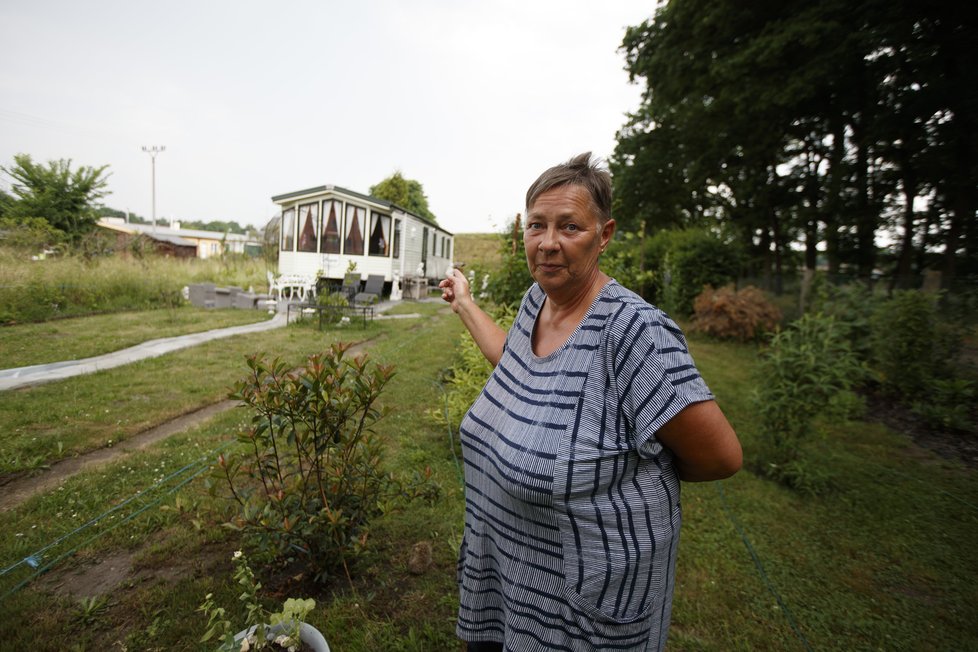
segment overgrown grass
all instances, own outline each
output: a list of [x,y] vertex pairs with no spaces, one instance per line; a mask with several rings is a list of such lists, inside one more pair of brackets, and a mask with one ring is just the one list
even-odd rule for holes
[[270,318],[264,310],[209,310],[185,305],[167,310],[132,311],[78,318],[61,319],[47,322],[0,327],[0,349],[3,353],[0,368],[12,368],[68,360],[76,360],[112,352],[153,339],[199,332],[261,321]]
[[[974,472],[915,447],[907,438],[869,422],[822,424],[826,435],[810,454],[833,473],[833,491],[818,497],[803,497],[745,471],[727,482],[683,485],[684,524],[670,642],[670,650],[961,650],[978,648],[978,624],[971,598],[978,575],[978,486]],[[461,328],[455,315],[440,313],[438,304],[417,304],[425,321],[393,320],[372,326],[371,357],[399,368],[382,400],[393,412],[377,426],[390,439],[388,465],[394,473],[426,463],[444,490],[435,504],[414,503],[375,522],[367,553],[351,568],[353,586],[341,579],[322,590],[294,577],[302,568],[260,570],[269,606],[288,596],[317,598],[317,607],[309,620],[324,632],[334,650],[460,650],[454,636],[456,552],[461,534],[464,504],[455,455],[460,455],[455,431],[434,424],[425,411],[444,402],[439,374],[450,364]],[[107,521],[110,533],[81,546],[90,533],[58,545],[58,552],[80,548],[46,579],[36,580],[4,599],[0,629],[13,635],[3,643],[13,649],[196,649],[206,620],[195,610],[206,593],[213,591],[233,619],[241,617],[231,573],[230,553],[241,545],[234,534],[221,528],[226,500],[205,494],[202,476],[164,499],[127,523],[130,506]],[[140,491],[152,502],[152,486],[199,458],[212,459],[247,417],[237,409],[142,452],[130,454],[110,466],[74,477],[62,488],[0,515],[0,565],[4,568]],[[757,350],[753,346],[719,344],[694,336],[690,343],[699,366],[743,440],[748,459],[757,445],[757,427],[748,396]],[[85,624],[76,599],[65,595],[65,586],[90,563],[127,554],[134,564],[125,581],[108,592],[108,607]],[[303,326],[266,334],[266,350],[299,356],[320,348],[317,332]],[[426,572],[413,576],[405,566],[413,547],[420,542],[430,542],[433,562]],[[111,407],[112,396],[94,393],[76,405],[92,414]],[[234,337],[241,347],[214,354],[238,359],[237,376],[245,372],[241,356],[257,341]],[[0,583],[4,592],[28,570],[20,566]],[[152,369],[132,368],[130,381],[141,385]]]
[[232,256],[210,259],[181,259],[150,256],[139,258],[117,256],[89,259],[79,256],[66,256],[34,261],[21,252],[0,247],[0,324],[36,322],[62,317],[109,312],[175,307],[181,305],[180,289],[186,285],[198,282],[213,282],[218,285],[260,289],[267,287],[265,262],[260,259]]

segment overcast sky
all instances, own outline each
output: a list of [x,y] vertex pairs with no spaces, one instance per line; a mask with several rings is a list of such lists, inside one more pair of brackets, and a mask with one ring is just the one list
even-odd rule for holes
[[[0,0],[0,165],[10,166],[16,153],[28,153],[37,161],[67,158],[75,165],[110,166],[108,206],[151,217],[151,161],[141,146],[166,146],[156,161],[157,216],[161,218],[234,221],[261,226],[278,211],[270,196],[330,183],[361,192],[398,170],[423,184],[431,209],[443,227],[455,232],[494,232],[523,207],[525,189],[542,170],[586,149],[606,158],[613,151],[616,133],[639,102],[641,87],[629,84],[619,46],[626,28],[651,16],[655,2],[551,0],[370,0],[343,2],[165,0]],[[0,173],[0,189],[9,190],[12,179]]]

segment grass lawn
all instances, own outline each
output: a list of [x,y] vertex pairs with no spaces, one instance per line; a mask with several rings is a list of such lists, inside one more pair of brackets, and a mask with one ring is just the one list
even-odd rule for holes
[[382,332],[381,322],[374,322],[369,330],[351,329],[321,333],[308,329],[286,328],[211,341],[202,345],[100,372],[51,383],[0,393],[0,420],[5,426],[0,432],[0,473],[27,470],[87,451],[117,443],[139,432],[187,412],[224,399],[230,385],[240,374],[245,353],[265,351],[297,364],[314,351],[323,349],[340,333],[347,339],[355,341]]
[[132,346],[148,340],[198,332],[261,321],[269,318],[268,312],[255,310],[208,310],[187,306],[180,308],[126,312],[55,320],[47,322],[0,327],[0,367],[10,368],[92,357]]
[[[908,438],[870,422],[824,424],[824,438],[811,446],[810,459],[832,473],[833,491],[817,497],[801,496],[744,471],[726,482],[683,485],[684,512],[670,650],[960,650],[978,649],[978,620],[972,598],[978,575],[978,483],[975,472],[916,447]],[[442,373],[452,362],[461,325],[437,303],[417,303],[425,319],[376,322],[366,331],[320,332],[304,326],[231,339],[194,357],[164,356],[164,365],[135,365],[117,379],[106,373],[22,391],[0,394],[0,423],[19,419],[21,433],[4,427],[3,450],[50,457],[53,448],[24,443],[48,427],[77,451],[96,446],[116,433],[115,419],[148,425],[197,403],[221,398],[223,387],[245,372],[241,356],[260,347],[296,362],[334,338],[369,337],[371,359],[398,366],[382,400],[392,411],[376,428],[388,437],[387,464],[397,474],[428,466],[443,490],[435,503],[413,502],[375,522],[366,553],[351,566],[352,587],[343,576],[320,588],[295,574],[257,568],[270,607],[286,597],[314,597],[318,605],[308,619],[325,633],[334,650],[459,650],[454,637],[455,562],[464,506],[456,456],[460,454],[456,433],[436,424],[427,412],[443,405]],[[207,464],[226,448],[247,414],[235,409],[141,452],[129,453],[110,465],[69,479],[62,487],[0,515],[0,568],[9,569],[0,578],[0,631],[13,633],[3,644],[11,649],[197,650],[206,622],[195,607],[212,591],[234,619],[242,616],[231,574],[231,552],[241,547],[237,534],[220,526],[229,514],[225,491],[218,482],[209,493]],[[749,394],[757,349],[693,338],[690,343],[701,370],[742,438],[748,461],[756,439]],[[406,563],[417,543],[432,546],[432,566],[415,576]],[[50,572],[36,579],[21,560],[46,546],[41,564],[66,556]],[[153,398],[114,406],[126,390]],[[92,527],[71,533],[111,508],[118,508]],[[71,408],[58,409],[67,396]]]

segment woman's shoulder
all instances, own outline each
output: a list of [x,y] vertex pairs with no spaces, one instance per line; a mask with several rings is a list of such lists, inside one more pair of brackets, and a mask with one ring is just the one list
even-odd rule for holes
[[668,317],[661,309],[645,300],[638,294],[621,285],[616,280],[611,280],[603,289],[599,300],[611,318],[617,320],[626,319],[631,320],[635,318],[646,320],[657,321],[662,318],[668,319]]
[[613,280],[605,286],[601,299],[607,313],[610,334],[629,332],[641,332],[653,335],[657,333],[666,334],[685,340],[684,336],[679,326],[660,308],[650,303],[634,292]]

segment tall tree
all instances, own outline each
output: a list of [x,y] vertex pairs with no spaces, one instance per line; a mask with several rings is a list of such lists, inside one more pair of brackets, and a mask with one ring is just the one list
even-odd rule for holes
[[415,180],[403,178],[402,173],[398,171],[369,189],[369,193],[373,196],[393,203],[413,213],[426,218],[433,222],[437,222],[436,218],[429,208],[428,201],[421,183]]
[[107,194],[107,165],[97,168],[82,166],[72,171],[70,160],[49,161],[46,165],[35,163],[27,154],[17,154],[13,166],[0,168],[15,181],[12,187],[13,199],[5,210],[5,216],[17,220],[32,218],[42,218],[73,241],[92,228],[97,221],[99,201]]
[[945,278],[955,275],[963,260],[978,271],[978,134],[973,117],[978,109],[978,14],[967,4],[951,1],[869,0],[855,4],[838,0],[739,3],[732,0],[673,0],[660,4],[653,18],[627,31],[622,47],[631,78],[646,83],[642,103],[620,134],[611,163],[620,210],[615,219],[627,229],[631,217],[654,226],[685,225],[705,218],[733,224],[773,270],[782,258],[779,249],[803,236],[808,268],[815,265],[823,248],[831,271],[842,271],[848,265],[868,279],[877,266],[877,236],[884,227],[897,233],[899,245],[892,258],[902,276],[918,273],[928,257],[924,248],[943,249]]

